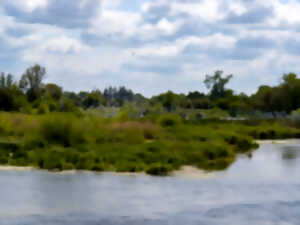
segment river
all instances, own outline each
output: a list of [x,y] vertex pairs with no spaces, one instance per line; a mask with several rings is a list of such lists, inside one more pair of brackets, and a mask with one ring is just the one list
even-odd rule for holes
[[226,171],[214,173],[201,179],[193,179],[185,176],[165,177],[154,177],[142,175],[128,176],[122,176],[111,173],[100,174],[87,172],[69,173],[51,173],[43,171],[0,171],[0,225],[126,225],[192,225],[196,224],[235,225],[255,224],[260,225],[283,225],[300,224],[300,141],[292,140],[287,142],[273,143],[265,143],[250,157],[242,156]]

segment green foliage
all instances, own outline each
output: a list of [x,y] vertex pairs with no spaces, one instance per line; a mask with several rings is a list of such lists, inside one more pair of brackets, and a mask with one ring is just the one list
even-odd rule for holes
[[172,169],[173,168],[169,165],[165,165],[158,163],[154,163],[156,164],[151,164],[147,170],[146,171],[148,174],[158,176],[158,175],[160,176],[164,176],[168,175],[168,174]]
[[41,92],[42,82],[45,77],[46,73],[46,69],[37,64],[27,69],[23,75],[19,83],[19,87],[23,90],[26,91],[27,96],[29,101],[32,102],[36,100],[41,96]]
[[48,105],[44,103],[41,103],[38,108],[37,113],[40,114],[45,114],[49,113],[50,110],[49,109]]
[[158,121],[159,121],[159,124],[163,127],[174,127],[180,125],[182,121],[181,122],[181,118],[177,115],[173,114],[165,114],[160,117]]
[[49,95],[50,97],[56,101],[59,101],[63,94],[62,88],[55,84],[49,83],[44,86],[45,95]]
[[[167,175],[170,171],[178,169],[184,165],[192,165],[207,170],[223,170],[233,163],[237,154],[248,152],[258,147],[253,139],[276,139],[300,137],[300,121],[297,109],[300,107],[300,79],[293,73],[284,75],[281,83],[276,87],[261,86],[255,95],[249,97],[244,94],[237,95],[226,87],[233,75],[222,77],[222,71],[217,71],[211,76],[207,75],[205,83],[210,90],[208,95],[198,92],[191,92],[187,95],[174,93],[170,91],[148,99],[138,94],[134,94],[130,89],[111,87],[105,89],[103,93],[97,89],[90,92],[63,92],[62,88],[54,84],[42,84],[47,71],[43,67],[36,65],[26,70],[21,79],[18,87],[11,74],[0,74],[0,109],[11,113],[0,113],[0,164],[30,166],[52,170],[70,170],[74,169],[100,171],[139,172],[144,171],[152,175]],[[279,111],[293,112],[288,120],[252,120],[247,116],[258,110],[275,114]],[[237,121],[244,115],[247,121]],[[237,117],[235,121],[230,117]]]
[[254,107],[266,112],[279,112],[281,111],[290,112],[300,107],[300,79],[298,79],[296,74],[292,73],[283,75],[282,82],[277,86],[272,87],[263,85],[259,89],[252,97],[252,103]]
[[223,71],[216,71],[214,75],[206,75],[206,78],[204,82],[208,89],[210,89],[210,96],[212,99],[216,99],[224,97],[226,97],[226,91],[227,91],[225,87],[228,82],[232,79],[233,75],[229,75],[224,78],[222,77]]
[[76,112],[77,110],[76,106],[73,103],[70,99],[64,98],[60,101],[59,111],[62,112]]
[[79,117],[72,113],[50,113],[38,115],[27,115],[7,113],[0,113],[0,136],[4,140],[0,140],[0,164],[31,166],[52,170],[70,170],[74,169],[100,171],[137,172],[144,171],[152,175],[166,175],[184,165],[193,165],[205,170],[223,170],[232,164],[239,153],[245,153],[258,147],[252,139],[275,139],[297,137],[300,133],[298,129],[278,122],[270,121],[257,122],[253,123],[248,122],[228,122],[217,120],[201,120],[196,123],[183,123],[177,114],[166,114],[156,118],[157,123],[153,123],[147,120],[139,121],[127,121],[107,119],[103,119],[92,114]]
[[47,143],[54,144],[59,144],[65,147],[67,147],[81,143],[85,143],[87,140],[86,135],[83,131],[85,130],[84,124],[83,124],[72,114],[63,115],[61,114],[55,114],[45,117],[41,123],[39,134],[41,139]]
[[99,90],[95,90],[90,93],[87,94],[82,103],[82,104],[85,109],[90,108],[96,108],[102,105],[106,104],[105,98],[104,97]]

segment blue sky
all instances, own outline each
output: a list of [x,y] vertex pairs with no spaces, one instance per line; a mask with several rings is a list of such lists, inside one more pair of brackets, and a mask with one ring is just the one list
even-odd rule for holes
[[47,82],[56,82],[67,90],[90,90],[96,88],[102,89],[110,85],[124,85],[147,96],[170,90],[186,93],[193,90],[206,91],[203,81],[206,74],[211,74],[216,70],[222,70],[227,74],[235,74],[230,86],[239,92],[254,93],[261,84],[273,85],[278,83],[283,73],[294,72],[300,74],[300,0],[138,0],[10,0],[0,0],[0,71],[12,72],[18,79],[27,67],[37,63],[47,67]]

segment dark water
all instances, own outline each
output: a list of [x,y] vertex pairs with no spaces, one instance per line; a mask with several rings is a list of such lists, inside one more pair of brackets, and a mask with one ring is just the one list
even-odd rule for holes
[[75,174],[57,174],[39,171],[26,171],[22,172],[10,171],[0,172],[0,225],[114,225],[165,225],[190,225],[194,224],[239,225],[249,224],[266,225],[274,224],[281,225],[300,224],[300,141],[290,141],[285,144],[263,144],[259,150],[254,153],[252,158],[242,157],[226,171],[217,173],[210,178],[200,179],[189,179],[182,177],[168,177],[164,178],[144,176],[119,176],[112,174],[79,173]]

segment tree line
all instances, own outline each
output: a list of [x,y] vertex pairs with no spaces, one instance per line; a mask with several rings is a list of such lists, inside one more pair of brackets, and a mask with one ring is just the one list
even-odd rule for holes
[[29,113],[33,110],[41,114],[54,111],[65,112],[72,112],[80,109],[86,109],[102,107],[123,107],[127,102],[150,107],[161,107],[166,111],[171,112],[180,109],[207,109],[218,108],[229,112],[230,116],[236,116],[240,114],[250,114],[257,111],[273,113],[282,112],[289,113],[296,109],[300,108],[300,80],[295,73],[284,74],[279,84],[275,86],[271,86],[263,85],[259,87],[257,92],[251,95],[247,95],[243,93],[238,94],[226,87],[233,77],[233,75],[224,75],[222,71],[217,71],[211,75],[206,75],[204,83],[209,91],[207,94],[199,91],[194,91],[187,94],[177,94],[171,91],[149,98],[147,98],[123,86],[119,87],[111,87],[105,88],[103,92],[98,89],[90,91],[82,91],[78,93],[65,91],[59,85],[52,83],[44,83],[46,75],[46,69],[39,65],[34,65],[26,70],[19,81],[16,81],[11,74],[0,73],[0,111],[11,111]]

